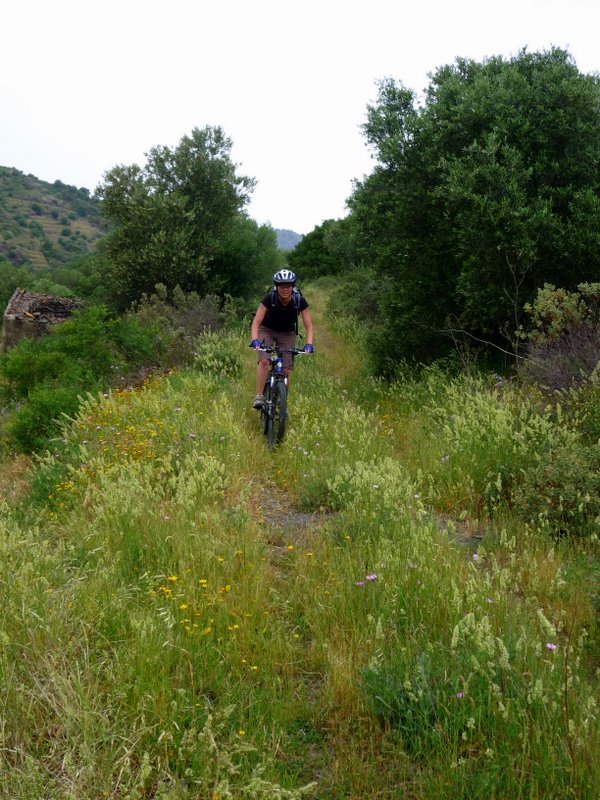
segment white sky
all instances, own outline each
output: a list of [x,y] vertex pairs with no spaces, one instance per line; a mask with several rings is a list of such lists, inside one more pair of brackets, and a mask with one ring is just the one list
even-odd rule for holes
[[233,141],[233,158],[242,173],[258,180],[248,212],[258,222],[306,233],[326,219],[344,217],[353,180],[371,172],[373,164],[360,129],[368,103],[376,100],[376,81],[389,75],[420,93],[428,86],[430,73],[462,56],[478,60],[495,55],[514,56],[523,46],[532,51],[558,46],[569,50],[581,72],[600,72],[600,0],[368,0],[101,0],[3,0],[0,9],[0,163],[51,182],[55,180],[94,190],[105,172],[117,164],[145,164],[145,153],[154,145],[174,146],[195,127],[219,124]]

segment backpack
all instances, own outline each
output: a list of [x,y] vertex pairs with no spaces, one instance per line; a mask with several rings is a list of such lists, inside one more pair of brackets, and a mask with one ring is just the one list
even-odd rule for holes
[[[292,292],[292,301],[296,310],[295,327],[295,332],[297,336],[299,335],[298,320],[298,315],[300,308],[300,301],[302,296],[302,293],[298,287],[294,285]],[[274,286],[270,289],[269,295],[272,305],[277,305],[278,301],[278,296],[276,287]]]

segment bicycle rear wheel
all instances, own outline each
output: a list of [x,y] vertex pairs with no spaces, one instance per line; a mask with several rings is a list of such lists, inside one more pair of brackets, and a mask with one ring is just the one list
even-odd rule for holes
[[280,443],[283,439],[285,433],[287,414],[287,386],[283,380],[278,380],[273,389],[272,413],[269,418],[267,433],[268,443],[269,447],[273,447],[275,442]]

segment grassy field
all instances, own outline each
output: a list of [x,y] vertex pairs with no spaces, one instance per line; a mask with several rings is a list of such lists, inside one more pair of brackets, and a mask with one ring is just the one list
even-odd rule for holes
[[596,592],[598,548],[594,525],[586,538],[555,537],[549,515],[527,522],[503,502],[510,475],[535,452],[535,442],[559,437],[557,424],[511,387],[496,388],[484,379],[429,374],[388,387],[365,377],[358,332],[331,331],[316,295],[312,305],[317,324],[316,355],[298,362],[291,389],[289,427],[283,447],[268,453],[253,410],[253,361],[245,335],[205,336],[199,346],[197,367],[149,381],[138,389],[86,400],[53,451],[33,466],[19,462],[0,509],[0,798],[85,798],[314,798],[449,798],[596,798],[598,781],[598,642]]

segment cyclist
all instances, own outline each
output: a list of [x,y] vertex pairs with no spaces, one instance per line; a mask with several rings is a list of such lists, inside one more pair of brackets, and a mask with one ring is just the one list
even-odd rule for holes
[[[273,281],[275,288],[266,295],[259,305],[254,317],[251,328],[252,341],[250,346],[259,349],[263,343],[268,346],[276,345],[287,350],[295,347],[295,339],[298,332],[298,316],[301,316],[306,333],[306,344],[303,350],[307,353],[313,353],[313,325],[308,303],[302,294],[294,291],[297,278],[294,272],[284,268],[274,274]],[[252,407],[260,411],[264,403],[263,389],[268,372],[269,362],[266,353],[259,353],[256,374],[256,396]],[[283,367],[289,383],[293,360],[292,353],[283,353]]]

